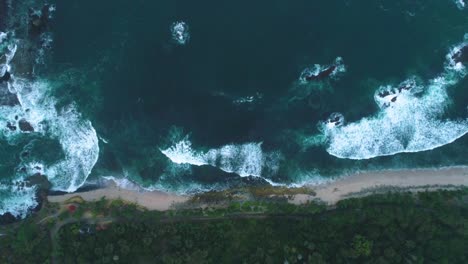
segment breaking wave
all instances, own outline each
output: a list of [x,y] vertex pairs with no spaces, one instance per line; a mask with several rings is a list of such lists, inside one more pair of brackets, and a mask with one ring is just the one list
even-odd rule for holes
[[184,21],[173,22],[170,28],[172,37],[172,40],[179,45],[185,45],[190,39],[189,27]]
[[217,149],[211,149],[206,152],[201,151],[197,151],[192,148],[192,143],[186,138],[165,150],[160,151],[175,164],[188,164],[197,166],[208,165],[218,168],[229,173],[235,173],[242,177],[252,176],[261,177],[263,168],[268,154],[263,152],[261,147],[262,143],[249,143],[238,145],[230,144]]
[[[53,190],[73,192],[83,185],[97,161],[99,154],[98,136],[90,121],[84,119],[78,111],[74,103],[64,106],[52,95],[53,83],[32,74],[35,78],[24,78],[20,70],[17,77],[14,69],[40,65],[44,63],[45,53],[51,47],[52,37],[46,32],[41,34],[37,52],[34,57],[27,60],[22,57],[16,63],[14,58],[18,50],[24,57],[25,50],[33,47],[24,43],[29,40],[20,40],[15,38],[15,33],[0,33],[0,107],[0,144],[6,144],[19,147],[21,142],[40,140],[51,140],[59,143],[61,150],[60,157],[52,162],[45,162],[42,156],[47,156],[47,153],[33,153],[34,158],[30,158],[26,161],[21,160],[12,174],[9,181],[0,185],[0,215],[8,212],[17,217],[25,217],[28,211],[37,205],[36,196],[36,186],[28,187],[24,184],[28,177],[38,174],[44,175],[50,182]],[[54,10],[54,6],[46,6],[42,10],[50,15]],[[41,19],[43,13],[31,13]]]
[[21,186],[19,181],[10,185],[0,184],[0,215],[8,213],[12,214],[14,217],[18,217],[22,218],[26,217],[30,209],[36,207],[38,203],[35,197],[36,191],[36,187],[31,187]]
[[337,79],[342,73],[346,72],[346,68],[341,57],[337,57],[332,65],[324,65],[316,64],[310,67],[305,68],[302,72],[299,78],[300,83],[307,83],[313,81],[319,81],[328,78]]
[[53,184],[53,189],[69,192],[73,192],[83,185],[97,161],[99,156],[99,147],[97,134],[90,121],[82,119],[81,115],[76,111],[75,107],[71,106],[60,114],[52,124],[51,129],[51,136],[57,138],[62,146],[65,157],[62,161],[47,168],[45,173]]
[[40,81],[30,82],[25,80],[17,79],[12,82],[12,87],[16,94],[20,104],[12,107],[8,106],[0,106],[0,114],[1,112],[0,124],[3,134],[10,143],[14,144],[16,137],[25,132],[18,129],[14,130],[8,129],[8,124],[16,124],[22,120],[26,120],[32,129],[27,133],[38,133],[59,141],[64,155],[64,159],[57,163],[48,166],[44,164],[44,173],[52,184],[54,190],[73,192],[83,185],[86,179],[97,161],[99,153],[98,139],[97,134],[90,121],[84,120],[74,105],[70,105],[57,110],[57,103],[53,97],[49,95],[50,85],[45,81]]
[[328,139],[327,153],[340,158],[357,159],[366,159],[406,152],[417,152],[434,149],[450,143],[468,133],[468,119],[458,120],[447,120],[442,117],[450,100],[446,89],[455,84],[466,75],[466,66],[459,59],[465,54],[460,54],[462,48],[468,46],[468,39],[466,41],[453,48],[448,55],[444,73],[430,81],[425,85],[418,83],[415,78],[411,78],[395,86],[384,86],[379,88],[374,97],[380,111],[375,115],[341,126],[330,125],[330,121],[321,124],[321,128]]

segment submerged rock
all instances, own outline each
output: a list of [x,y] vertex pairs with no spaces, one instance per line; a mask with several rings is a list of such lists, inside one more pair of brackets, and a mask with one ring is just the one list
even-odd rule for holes
[[29,16],[30,32],[33,37],[39,35],[47,30],[49,24],[50,18],[50,14],[52,6],[49,4],[45,4],[42,8],[41,10],[35,10],[32,8],[29,9]]
[[0,77],[0,83],[3,82],[7,82],[11,80],[11,73],[7,71],[6,71],[4,75]]
[[7,126],[6,127],[11,131],[16,131],[17,129],[17,127],[11,123],[9,122],[7,122]]
[[8,84],[5,82],[0,82],[0,106],[12,106],[19,105],[20,103],[16,94],[12,94],[9,90],[8,88]]

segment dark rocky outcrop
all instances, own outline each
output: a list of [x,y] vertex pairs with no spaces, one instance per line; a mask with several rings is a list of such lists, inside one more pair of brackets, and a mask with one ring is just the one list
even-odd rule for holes
[[34,128],[33,127],[28,121],[24,119],[20,119],[18,123],[18,125],[21,131],[24,132],[34,132]]
[[17,129],[17,127],[10,122],[7,122],[7,123],[6,127],[11,131],[16,131]]
[[333,65],[321,71],[317,74],[312,74],[305,76],[305,80],[310,82],[311,81],[318,81],[330,76],[335,70],[338,67],[334,65]]
[[0,225],[6,225],[11,224],[15,222],[21,220],[15,217],[10,213],[5,213],[7,214],[0,215]]
[[463,47],[457,52],[452,56],[452,58],[455,62],[456,63],[461,63],[463,64],[468,63],[468,44]]
[[38,186],[38,189],[41,189],[46,191],[46,192],[50,189],[51,185],[46,176],[40,173],[37,173],[27,178],[26,183],[27,186],[29,187],[34,186]]

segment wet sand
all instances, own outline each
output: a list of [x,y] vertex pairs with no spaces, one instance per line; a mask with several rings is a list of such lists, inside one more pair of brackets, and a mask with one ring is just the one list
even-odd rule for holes
[[[307,195],[297,195],[293,200],[294,203],[303,203],[310,200],[318,199],[328,204],[332,205],[345,198],[368,195],[380,191],[387,189],[409,191],[419,191],[443,189],[465,186],[468,186],[468,167],[446,167],[448,168],[434,169],[400,170],[376,171],[364,172],[342,177],[336,180],[323,185],[313,186],[309,186],[316,194],[315,196]],[[48,197],[49,202],[59,203],[64,202],[69,199],[76,196],[80,196],[86,201],[96,201],[104,197],[108,199],[116,199],[120,198],[127,201],[136,203],[150,210],[169,210],[174,204],[186,202],[190,197],[156,191],[144,191],[123,189],[117,186],[113,182],[100,189],[83,192]]]

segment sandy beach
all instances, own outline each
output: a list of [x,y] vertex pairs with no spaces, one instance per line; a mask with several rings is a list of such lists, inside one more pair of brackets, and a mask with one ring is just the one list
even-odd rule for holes
[[53,196],[48,196],[48,202],[61,203],[73,197],[79,196],[86,201],[97,201],[104,197],[111,200],[116,199],[120,199],[137,204],[151,210],[165,211],[171,208],[171,206],[177,203],[182,203],[188,200],[189,196],[183,196],[157,191],[144,191],[124,189],[117,186],[114,182],[110,181],[107,186],[100,189],[84,192]]
[[[315,196],[307,195],[297,195],[292,202],[297,203],[302,203],[309,200],[318,199],[326,203],[331,205],[345,198],[370,194],[377,190],[388,187],[398,189],[416,191],[432,190],[460,186],[468,186],[468,167],[448,167],[437,169],[397,170],[364,172],[342,177],[336,180],[326,184],[317,186],[309,186],[316,194]],[[61,203],[73,197],[78,196],[82,197],[85,201],[96,201],[104,197],[108,199],[122,199],[127,201],[136,203],[150,210],[169,210],[174,204],[186,202],[190,197],[166,193],[158,191],[147,191],[129,190],[118,187],[115,183],[111,182],[105,187],[100,189],[84,192],[53,196],[48,197],[49,202]]]
[[452,186],[468,186],[468,167],[446,167],[448,168],[432,169],[398,170],[364,172],[342,177],[342,178],[328,184],[321,186],[312,187],[316,193],[316,197],[329,204],[333,204],[341,200],[349,197],[366,195],[372,193],[376,190],[386,187],[393,187],[397,189],[419,191],[440,189]]

